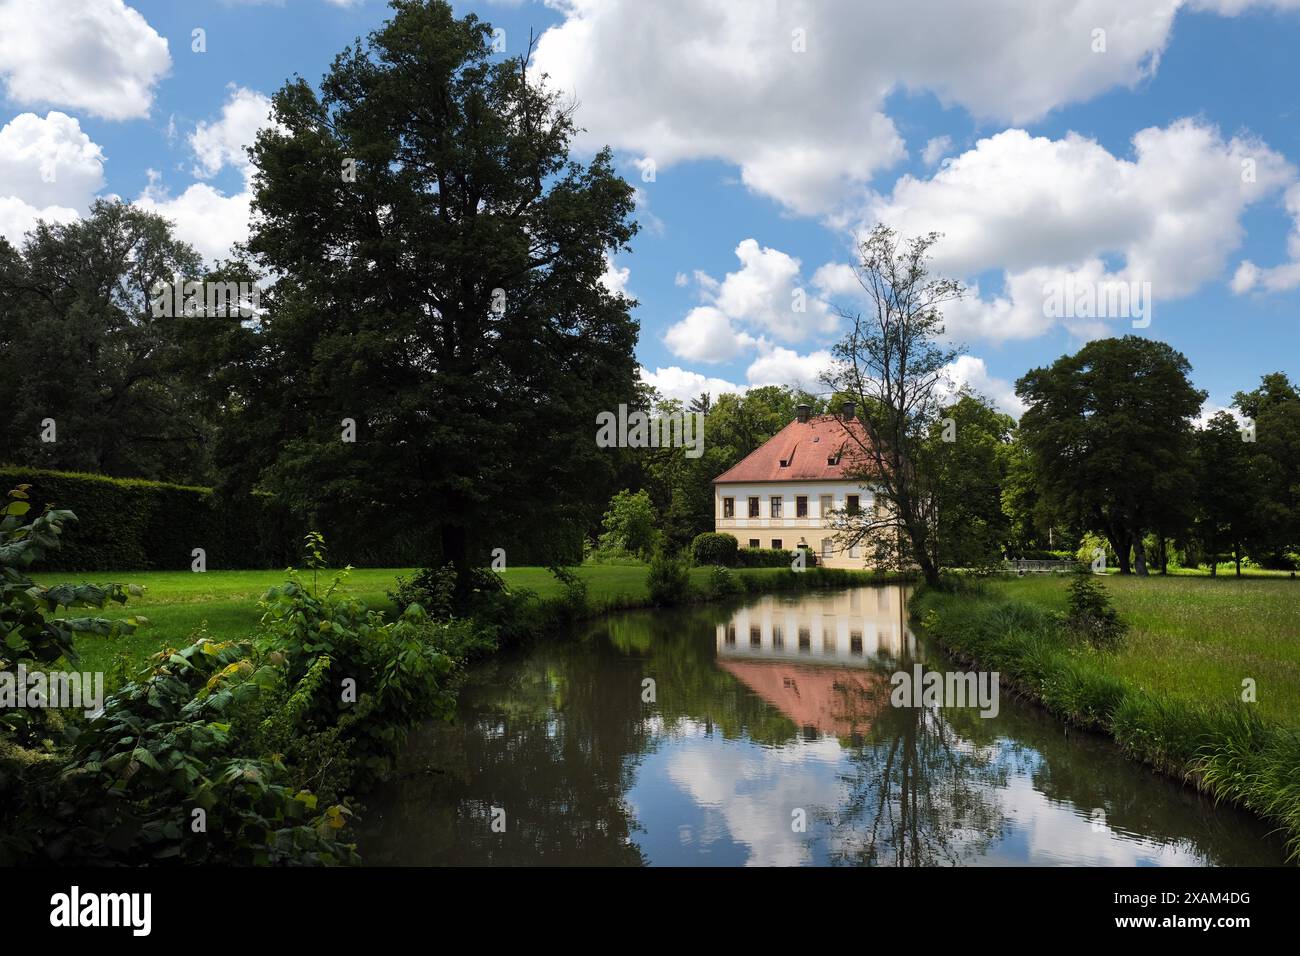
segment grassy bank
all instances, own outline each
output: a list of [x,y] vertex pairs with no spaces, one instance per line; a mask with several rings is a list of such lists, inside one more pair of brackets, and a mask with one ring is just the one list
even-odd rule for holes
[[[1115,648],[1100,650],[1073,637],[1057,618],[1066,605],[1066,580],[1045,577],[993,581],[982,593],[952,594],[926,589],[914,597],[911,609],[929,635],[951,652],[983,670],[995,670],[1017,690],[1073,724],[1110,734],[1129,755],[1263,815],[1283,828],[1293,855],[1300,850],[1300,610],[1300,585],[1288,580],[1215,580],[1188,578],[1107,578],[1106,587],[1129,632]],[[1243,680],[1254,680],[1256,701],[1242,702]]]
[[[150,624],[132,634],[111,640],[85,636],[77,642],[84,670],[107,671],[121,654],[133,663],[142,662],[164,646],[181,647],[202,627],[217,640],[241,640],[254,632],[262,613],[257,603],[268,588],[284,583],[284,571],[211,571],[203,573],[183,572],[92,573],[80,575],[51,573],[36,576],[39,583],[50,585],[69,580],[96,582],[116,581],[142,585],[146,590],[141,598],[133,598],[125,608],[112,607],[102,612],[104,617],[121,618],[142,614]],[[587,586],[588,614],[598,614],[613,610],[648,606],[650,602],[645,565],[592,565],[574,569]],[[784,568],[759,568],[733,572],[740,587],[757,592],[804,586],[830,586],[833,580],[844,584],[877,582],[883,578],[845,572],[851,578],[827,577],[820,568],[798,576]],[[414,569],[354,569],[342,590],[377,610],[392,611],[392,603],[387,596],[399,576],[410,577]],[[502,572],[511,591],[530,590],[543,600],[559,599],[564,587],[543,567],[519,567]],[[706,588],[711,568],[690,569],[691,599],[698,599]]]

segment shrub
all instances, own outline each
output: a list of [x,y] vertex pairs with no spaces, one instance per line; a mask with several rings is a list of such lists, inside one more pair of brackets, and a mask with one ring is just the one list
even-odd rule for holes
[[706,585],[706,595],[711,599],[721,599],[733,595],[739,591],[740,587],[727,568],[720,566],[714,566],[711,570]]
[[[778,549],[746,548],[738,550],[735,561],[737,566],[747,568],[784,567],[790,567],[795,558],[794,550]],[[817,561],[815,553],[809,549],[803,549],[806,567],[816,567]]]
[[650,600],[655,606],[671,606],[687,601],[690,593],[689,570],[686,562],[678,557],[659,552],[652,558],[647,578]]
[[726,566],[733,566],[736,562],[738,550],[738,541],[734,536],[724,533],[706,532],[696,536],[692,543],[691,551],[695,564],[701,566],[715,565]]
[[1127,627],[1111,604],[1107,591],[1097,578],[1082,564],[1069,585],[1068,611],[1065,620],[1066,627],[1098,648],[1113,646],[1123,637]]

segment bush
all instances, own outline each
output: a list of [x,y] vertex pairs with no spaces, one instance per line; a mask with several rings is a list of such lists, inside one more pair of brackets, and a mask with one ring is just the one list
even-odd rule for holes
[[650,600],[655,606],[670,606],[682,603],[689,599],[690,593],[689,570],[686,562],[678,557],[659,552],[652,558],[647,578]]
[[691,551],[695,564],[699,566],[717,565],[730,567],[736,564],[738,549],[738,541],[734,536],[726,533],[706,532],[696,536],[692,542]]
[[[737,551],[735,565],[745,568],[790,567],[795,559],[795,551],[783,549],[744,548]],[[814,551],[804,548],[805,566],[810,568],[817,565],[817,559]]]
[[709,599],[714,600],[721,599],[733,595],[739,591],[741,587],[726,568],[721,566],[714,566],[711,570],[706,585],[706,594]]
[[1107,591],[1097,578],[1084,566],[1080,566],[1069,586],[1068,611],[1065,620],[1066,627],[1096,647],[1109,647],[1118,642],[1127,630],[1127,625],[1119,619],[1118,613],[1111,604]]

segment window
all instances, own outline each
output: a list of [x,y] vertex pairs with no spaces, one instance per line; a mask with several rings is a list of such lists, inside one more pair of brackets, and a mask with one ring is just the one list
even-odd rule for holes
[[756,549],[760,547],[760,539],[748,539],[748,547]]
[[772,496],[770,499],[770,516],[773,518],[781,518],[783,515],[783,501],[782,496]]
[[751,647],[761,647],[761,629],[757,626],[751,626],[749,630],[749,642]]
[[781,550],[783,546],[782,539],[772,539],[772,548],[775,550]]
[[805,519],[808,515],[808,496],[796,496],[796,517]]
[[823,650],[823,654],[827,656],[836,656],[837,650],[835,639],[830,634],[824,634],[822,644]]
[[726,629],[725,642],[727,646],[735,646],[736,642],[736,632],[734,624],[729,624]]
[[732,497],[723,497],[723,518],[734,518],[735,514],[735,499]]
[[859,544],[855,542],[849,547],[849,556],[851,559],[855,559],[859,558]]
[[848,495],[846,498],[846,510],[849,515],[856,515],[860,512],[859,502],[860,500],[858,495]]
[[800,653],[810,653],[811,649],[811,640],[810,629],[801,627],[798,633],[798,648]]
[[759,497],[755,496],[748,497],[748,516],[751,518],[759,518]]
[[830,495],[822,495],[820,498],[820,514],[823,519],[828,519],[831,511],[833,510],[833,497]]
[[826,559],[832,558],[834,554],[833,545],[833,539],[826,538],[828,539],[822,539],[821,546],[821,553],[823,558]]
[[850,636],[850,654],[857,656],[861,656],[863,652],[863,639],[861,631],[851,631]]
[[784,646],[783,630],[780,625],[774,625],[772,630],[773,640],[773,646],[778,648]]

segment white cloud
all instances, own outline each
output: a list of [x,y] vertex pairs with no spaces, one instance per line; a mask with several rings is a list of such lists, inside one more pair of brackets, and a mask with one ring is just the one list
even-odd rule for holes
[[[885,109],[888,96],[898,90],[931,92],[945,105],[962,107],[978,119],[1026,124],[1067,103],[1084,101],[1117,87],[1133,87],[1154,74],[1182,0],[1037,0],[1028,16],[1022,0],[915,0],[907,4],[875,4],[867,15],[859,0],[793,0],[779,5],[713,0],[555,0],[566,19],[543,34],[536,52],[536,68],[549,74],[555,88],[577,100],[585,147],[607,144],[654,161],[660,173],[674,163],[692,159],[720,159],[737,165],[746,186],[802,214],[828,214],[863,190],[874,174],[904,157],[906,148]],[[1201,0],[1201,8],[1230,15],[1247,7],[1243,0]],[[1094,30],[1105,30],[1105,53],[1094,52]],[[1288,1],[1254,5],[1281,9],[1297,5]],[[796,30],[807,42],[800,53]]]
[[105,119],[118,120],[148,116],[152,104],[154,87],[172,66],[166,39],[160,36],[137,11],[125,5],[122,0],[0,0],[0,76],[4,76],[10,100],[23,105],[49,104],[73,108]]
[[743,393],[747,387],[729,382],[720,378],[707,376],[675,366],[656,368],[654,373],[642,366],[639,370],[641,380],[655,388],[666,398],[674,398],[685,401],[696,397],[702,393],[708,393],[715,398],[722,393]]
[[928,166],[935,166],[951,149],[953,144],[950,136],[942,135],[928,140],[922,152],[922,160]]
[[674,285],[679,288],[686,287],[689,283],[689,277],[683,272],[680,271],[676,273],[674,280]]
[[209,262],[229,256],[231,248],[235,243],[248,241],[252,194],[246,189],[229,196],[205,183],[194,183],[178,196],[172,197],[165,191],[152,184],[135,200],[135,205],[172,221],[176,237],[190,244]]
[[618,267],[611,256],[605,255],[606,269],[599,279],[609,292],[615,295],[621,295],[632,297],[632,293],[628,290],[628,281],[630,277],[630,267]]
[[[1278,154],[1257,140],[1237,137],[1225,141],[1214,127],[1187,118],[1133,136],[1134,159],[1114,156],[1096,142],[1072,133],[1056,141],[1014,128],[982,140],[927,179],[903,176],[889,195],[876,197],[869,205],[865,223],[887,222],[908,236],[936,230],[944,235],[935,248],[935,271],[965,279],[991,269],[1003,270],[1004,286],[986,299],[974,285],[973,296],[944,310],[949,332],[953,337],[1026,338],[1044,333],[1058,321],[1044,314],[1045,284],[1071,277],[1076,283],[1149,282],[1155,304],[1189,295],[1205,282],[1221,277],[1244,232],[1239,221],[1245,209],[1295,179],[1295,170]],[[1105,321],[1065,321],[1078,335],[1102,334]],[[1242,174],[1249,162],[1254,177]]]
[[1286,191],[1285,205],[1293,220],[1293,225],[1287,241],[1287,248],[1291,261],[1271,268],[1262,268],[1245,259],[1239,266],[1232,280],[1231,287],[1235,293],[1241,294],[1258,289],[1269,292],[1287,291],[1300,286],[1300,183],[1295,183]]
[[61,222],[71,221],[87,210],[95,195],[104,185],[104,156],[101,148],[82,131],[76,119],[58,111],[51,111],[44,118],[32,113],[19,114],[0,129],[0,181],[6,194],[0,196],[0,234],[17,246],[39,219]]
[[785,342],[799,342],[813,335],[828,333],[836,327],[837,318],[826,302],[800,283],[800,260],[776,249],[762,247],[752,238],[743,240],[734,251],[742,266],[719,282],[701,271],[695,275],[706,304],[692,309],[685,318],[668,329],[664,341],[677,357],[709,362],[725,361],[756,345],[768,335]]
[[192,245],[208,261],[229,257],[233,244],[246,242],[249,236],[252,198],[251,179],[254,171],[244,148],[252,144],[259,130],[271,124],[269,99],[259,92],[233,85],[217,120],[199,122],[187,139],[195,158],[193,173],[197,178],[211,178],[229,164],[240,171],[244,185],[238,192],[227,194],[205,182],[193,183],[179,195],[173,196],[153,181],[135,201],[136,205],[165,217],[174,223],[176,236]]
[[825,387],[820,384],[820,375],[833,365],[833,358],[829,351],[819,350],[803,356],[790,349],[761,343],[760,348],[761,354],[751,363],[746,372],[747,381],[753,386],[772,385],[783,385],[815,391]]
[[197,161],[192,172],[198,178],[212,178],[228,164],[247,174],[252,163],[246,151],[262,128],[271,125],[271,103],[268,97],[259,92],[230,84],[232,93],[222,108],[220,118],[213,122],[200,121],[187,139]]
[[960,355],[945,370],[946,379],[944,392],[949,398],[954,397],[963,387],[989,400],[1000,410],[1017,418],[1023,413],[1026,407],[1016,394],[1012,383],[991,375],[983,359],[969,355]]

